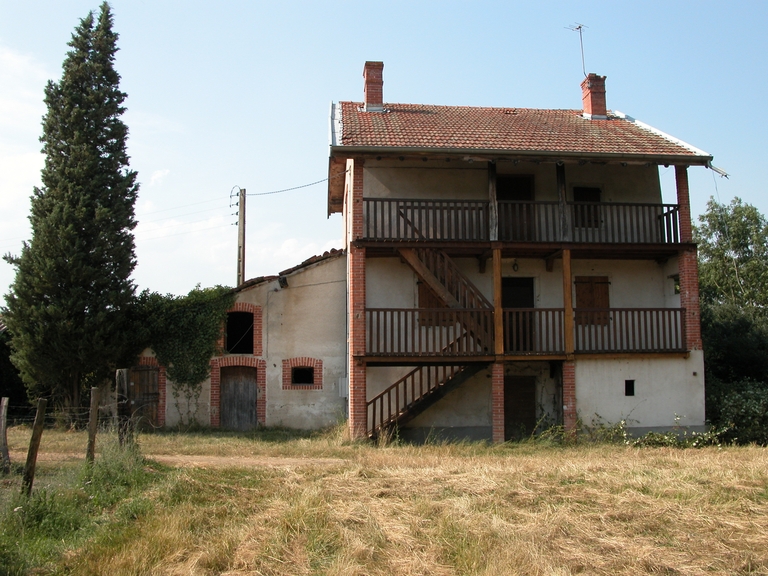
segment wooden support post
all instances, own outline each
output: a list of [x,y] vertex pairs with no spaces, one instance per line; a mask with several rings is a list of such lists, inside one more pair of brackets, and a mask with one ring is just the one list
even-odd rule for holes
[[99,388],[93,386],[91,389],[90,408],[88,434],[88,439],[86,455],[86,461],[88,464],[92,464],[94,460],[96,438],[98,423],[99,393]]
[[572,296],[571,254],[571,249],[563,249],[562,254],[563,270],[562,272],[563,278],[564,330],[564,342],[565,352],[567,357],[572,357],[574,352],[574,316]]
[[35,418],[26,462],[22,479],[22,495],[29,496],[31,493],[35,472],[37,455],[43,430],[45,413],[47,404],[47,400],[43,399],[39,399]]
[[495,355],[504,355],[504,350],[503,304],[502,297],[502,256],[500,248],[493,248],[493,279],[494,325],[495,351]]
[[493,162],[488,162],[488,169],[489,193],[489,238],[491,242],[499,240],[498,224],[499,220],[498,215],[497,190],[497,181],[496,164]]
[[567,190],[566,183],[565,168],[563,164],[556,164],[556,179],[558,194],[561,232],[560,237],[560,241],[571,241],[571,230],[567,206]]
[[0,401],[0,456],[2,459],[2,472],[4,475],[10,473],[10,459],[7,441],[7,414],[9,399],[8,397],[3,397]]

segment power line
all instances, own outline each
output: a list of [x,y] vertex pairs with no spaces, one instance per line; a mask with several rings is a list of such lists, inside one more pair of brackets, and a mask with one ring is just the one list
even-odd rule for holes
[[325,178],[317,181],[302,185],[284,189],[258,193],[247,193],[246,196],[262,196],[282,193],[296,190],[316,185],[320,183],[325,182],[343,175],[349,172],[346,170]]

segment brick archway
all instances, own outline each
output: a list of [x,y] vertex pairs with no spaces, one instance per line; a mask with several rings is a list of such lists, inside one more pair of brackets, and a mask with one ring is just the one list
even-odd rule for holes
[[210,391],[210,427],[220,427],[221,423],[220,417],[221,397],[221,367],[252,367],[257,369],[257,403],[256,410],[257,424],[266,425],[266,361],[257,358],[246,356],[228,356],[224,357],[218,357],[211,360]]

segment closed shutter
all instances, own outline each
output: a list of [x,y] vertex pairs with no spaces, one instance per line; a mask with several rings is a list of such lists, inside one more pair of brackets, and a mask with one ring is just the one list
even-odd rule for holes
[[609,320],[608,309],[610,308],[609,297],[609,281],[608,277],[602,276],[576,276],[575,281],[576,305],[577,312],[575,319],[577,325],[607,325]]

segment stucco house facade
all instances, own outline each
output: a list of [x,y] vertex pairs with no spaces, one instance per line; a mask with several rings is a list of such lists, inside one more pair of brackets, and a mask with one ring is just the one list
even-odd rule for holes
[[[692,234],[688,182],[688,167],[713,167],[708,154],[606,106],[605,78],[591,73],[581,84],[582,108],[565,110],[389,104],[383,99],[383,62],[364,64],[364,99],[331,104],[328,214],[342,214],[345,246],[274,276],[250,280],[237,288],[221,356],[214,359],[198,403],[197,420],[215,427],[246,428],[261,424],[315,429],[347,417],[352,436],[373,437],[396,428],[405,437],[441,436],[501,441],[530,433],[537,425],[562,424],[570,431],[599,417],[604,423],[624,420],[635,432],[704,425],[704,376],[699,315],[697,259]],[[162,426],[178,423],[182,411],[159,367],[158,421]],[[675,166],[674,204],[663,201],[658,166]]]

